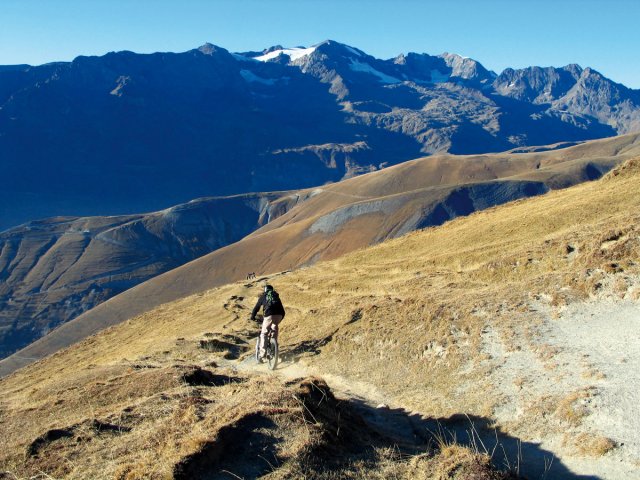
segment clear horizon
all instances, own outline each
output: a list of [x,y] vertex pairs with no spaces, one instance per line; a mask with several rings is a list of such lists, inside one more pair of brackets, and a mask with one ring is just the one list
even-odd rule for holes
[[194,0],[177,3],[166,0],[59,1],[33,0],[4,0],[0,6],[0,65],[25,64],[37,65],[55,61],[69,61],[80,55],[103,55],[111,51],[129,50],[140,53],[187,51],[209,42],[235,52],[262,49],[279,44],[285,46],[312,45],[329,38],[361,49],[377,58],[389,58],[411,51],[435,55],[447,51],[473,58],[498,74],[507,67],[550,66],[559,67],[572,63],[593,68],[613,80],[635,89],[640,88],[640,62],[636,61],[640,35],[636,22],[640,15],[640,2],[629,0],[555,0],[522,1],[490,0],[481,3],[470,0],[441,1],[327,0],[271,0]]

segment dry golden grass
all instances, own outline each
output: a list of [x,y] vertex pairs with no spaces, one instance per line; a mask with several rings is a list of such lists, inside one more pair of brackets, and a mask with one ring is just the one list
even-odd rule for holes
[[[3,418],[3,427],[15,434],[6,441],[9,448],[0,452],[0,472],[11,478],[85,478],[129,480],[140,479],[247,478],[289,479],[310,478],[319,479],[416,478],[414,471],[432,472],[422,478],[468,478],[460,472],[476,472],[479,479],[507,478],[494,471],[485,457],[463,447],[449,445],[441,451],[424,448],[419,461],[402,453],[391,441],[370,428],[353,410],[349,403],[337,400],[324,382],[313,378],[284,383],[267,375],[238,376],[221,369],[203,370],[194,366],[175,367],[146,365],[133,370],[123,365],[121,371],[102,372],[102,381],[88,380],[93,392],[80,395],[75,391],[65,396],[66,410],[56,411],[58,404],[53,394],[37,408],[13,409],[12,416]],[[86,410],[81,399],[103,398]],[[49,422],[42,424],[34,418],[49,411]],[[69,383],[57,393],[65,392],[84,382]],[[28,416],[33,421],[23,423]]]
[[567,424],[574,427],[580,425],[589,412],[586,401],[593,395],[593,391],[589,389],[586,389],[572,392],[557,401],[556,405],[555,413],[558,418]]
[[[308,268],[269,276],[288,308],[282,328],[282,353],[287,361],[299,361],[308,369],[344,378],[353,384],[368,384],[405,407],[438,418],[461,412],[490,418],[496,402],[487,383],[486,353],[482,351],[482,331],[488,325],[499,325],[508,341],[510,329],[534,327],[538,317],[528,309],[532,299],[550,298],[558,306],[607,291],[627,297],[635,290],[607,287],[619,283],[616,275],[638,276],[640,253],[640,197],[637,193],[640,168],[632,164],[600,181],[491,209]],[[299,478],[319,471],[301,460],[315,437],[291,393],[296,386],[220,370],[220,375],[241,376],[241,381],[215,387],[188,386],[183,379],[189,365],[205,366],[212,356],[198,346],[205,333],[230,335],[244,356],[251,346],[244,343],[257,331],[247,319],[260,283],[234,283],[160,306],[27,367],[1,380],[0,428],[7,447],[0,453],[2,468],[26,477],[43,468],[49,475],[73,478],[167,478],[179,462],[209,446],[223,426],[236,424],[245,412],[285,409],[286,413],[274,413],[269,417],[290,440],[278,443],[278,455],[284,460],[272,478]],[[542,429],[550,412],[560,426],[580,424],[580,394],[568,393],[565,399],[550,398],[533,406],[519,428],[540,418]],[[351,465],[340,466],[346,478],[356,478],[377,461],[401,475],[421,466],[422,458],[398,462],[382,447],[373,458],[353,456]],[[47,455],[26,458],[24,453],[34,441],[51,429],[68,429],[71,435],[46,444]],[[128,432],[102,432],[92,427],[93,419],[132,429]],[[439,459],[441,471],[447,472],[446,452]],[[615,262],[623,271],[606,269]]]
[[586,433],[581,433],[567,440],[577,453],[578,455],[592,457],[600,457],[615,449],[617,446],[616,442],[609,438],[601,435]]
[[454,444],[444,447],[437,457],[433,458],[424,455],[413,457],[403,471],[403,475],[396,478],[405,478],[415,480],[466,480],[470,479],[485,480],[505,480],[518,478],[515,474],[495,471],[491,466],[491,460],[489,456],[476,452],[471,449]]

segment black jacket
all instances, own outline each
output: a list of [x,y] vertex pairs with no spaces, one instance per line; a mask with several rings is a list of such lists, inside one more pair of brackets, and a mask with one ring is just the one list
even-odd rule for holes
[[285,311],[281,301],[279,304],[268,307],[266,304],[266,293],[262,293],[253,309],[251,316],[251,319],[255,319],[255,317],[261,307],[263,307],[265,317],[272,315],[280,315],[285,316]]

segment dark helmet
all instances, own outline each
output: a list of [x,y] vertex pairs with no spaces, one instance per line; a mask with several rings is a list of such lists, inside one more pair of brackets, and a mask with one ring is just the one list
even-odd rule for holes
[[266,292],[270,290],[273,290],[273,286],[268,284],[266,284],[264,288],[265,293]]

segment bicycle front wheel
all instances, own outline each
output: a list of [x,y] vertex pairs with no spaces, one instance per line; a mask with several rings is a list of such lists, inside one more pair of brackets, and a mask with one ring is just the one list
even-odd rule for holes
[[269,365],[269,370],[274,370],[278,364],[279,356],[279,350],[278,343],[276,339],[272,338],[270,342],[271,351],[268,359]]

